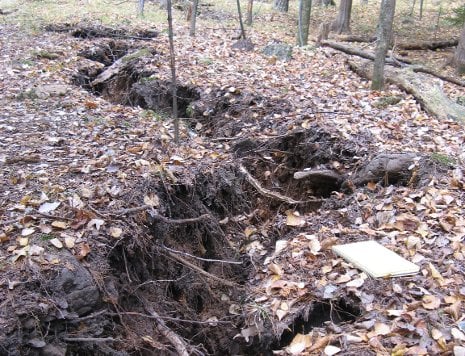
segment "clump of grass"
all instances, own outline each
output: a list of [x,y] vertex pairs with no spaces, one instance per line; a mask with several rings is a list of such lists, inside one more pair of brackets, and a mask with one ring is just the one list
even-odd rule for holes
[[59,54],[52,52],[51,52],[44,50],[41,50],[33,52],[33,55],[38,58],[40,58],[52,60],[58,59],[60,56]]
[[457,162],[455,158],[448,156],[448,155],[437,152],[433,152],[430,156],[432,160],[444,166],[455,166]]
[[373,106],[382,109],[380,108],[385,108],[391,105],[395,105],[399,103],[402,99],[402,97],[398,96],[386,96],[378,99],[373,105]]
[[163,112],[159,112],[149,109],[144,109],[140,114],[141,117],[146,118],[150,118],[158,121],[162,121],[168,118],[168,116],[164,113]]
[[44,241],[48,241],[53,239],[54,237],[53,235],[49,234],[41,234],[40,237],[41,240]]
[[465,5],[463,5],[459,7],[452,10],[452,15],[448,16],[446,19],[449,23],[455,26],[462,26],[465,22]]

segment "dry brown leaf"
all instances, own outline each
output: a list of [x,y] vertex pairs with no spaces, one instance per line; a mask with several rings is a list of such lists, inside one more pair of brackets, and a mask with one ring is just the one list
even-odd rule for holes
[[279,321],[281,321],[288,313],[288,311],[280,309],[279,308],[276,312],[276,316],[277,316]]
[[324,349],[324,354],[328,356],[331,356],[337,354],[341,351],[341,348],[331,345],[327,345]]
[[374,326],[374,332],[376,336],[383,335],[388,335],[391,331],[391,327],[388,325],[384,323],[378,322],[376,322]]
[[461,301],[456,301],[451,305],[443,309],[448,314],[456,321],[460,319],[461,315]]
[[268,267],[269,271],[277,275],[281,276],[283,275],[283,271],[281,267],[281,266],[278,265],[274,263],[271,263]]
[[71,236],[65,236],[64,239],[65,246],[69,249],[73,248],[75,246],[75,242],[76,238]]
[[59,249],[63,248],[63,244],[58,238],[54,238],[49,241],[53,246],[54,246]]
[[304,226],[306,221],[304,217],[300,216],[300,215],[298,212],[290,210],[287,210],[286,213],[287,218],[286,221],[286,225],[291,226],[297,227],[300,226]]
[[68,224],[67,223],[63,221],[62,221],[57,220],[53,221],[51,225],[56,228],[62,229],[66,229],[68,228]]
[[90,252],[91,250],[90,246],[87,243],[83,243],[78,246],[78,248],[77,259],[80,260],[84,259]]
[[329,344],[333,340],[333,336],[331,335],[326,335],[326,336],[318,338],[312,346],[307,350],[309,353],[317,351],[323,348]]
[[119,238],[122,234],[123,230],[121,228],[117,227],[111,227],[110,230],[110,235],[114,238]]
[[257,232],[257,229],[255,227],[251,226],[247,226],[244,231],[244,233],[246,237],[247,238],[248,238]]
[[447,215],[440,219],[440,226],[447,232],[451,232],[454,228],[456,225],[456,219],[454,216],[450,215]]
[[432,310],[439,308],[441,304],[441,300],[440,298],[433,295],[424,295],[422,299],[422,305],[425,309]]
[[414,346],[410,348],[409,348],[405,354],[407,356],[415,356],[419,355],[419,356],[423,355],[427,355],[428,353],[427,349],[421,346]]
[[35,228],[24,228],[21,232],[21,236],[24,236],[25,237],[30,235],[34,233],[35,232]]
[[294,337],[292,341],[288,347],[287,346],[286,351],[290,353],[292,355],[297,355],[301,353],[306,349],[311,346],[312,340],[312,334],[303,334],[297,333]]
[[145,196],[144,197],[144,203],[147,205],[154,207],[158,207],[160,204],[159,198],[156,194],[152,193]]
[[28,245],[29,243],[29,238],[27,237],[22,237],[24,238],[19,238],[18,241],[19,246],[22,246],[23,247]]
[[377,183],[376,183],[372,181],[371,181],[367,183],[367,188],[371,191],[375,191],[377,186]]

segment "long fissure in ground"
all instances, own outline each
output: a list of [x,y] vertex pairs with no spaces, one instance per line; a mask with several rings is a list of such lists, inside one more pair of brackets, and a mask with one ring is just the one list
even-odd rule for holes
[[[275,125],[272,119],[258,121],[256,117],[270,117],[279,110],[289,110],[289,103],[271,101],[259,95],[219,87],[205,95],[200,88],[179,85],[178,92],[181,102],[181,113],[191,119],[185,124],[198,128],[198,134],[208,137],[231,138],[231,159],[226,163],[216,163],[206,169],[201,164],[191,168],[189,181],[170,184],[160,180],[147,181],[142,189],[144,193],[155,193],[160,199],[158,211],[145,213],[133,219],[141,221],[132,238],[119,240],[104,254],[102,283],[97,286],[86,270],[70,261],[74,269],[44,276],[38,289],[52,295],[63,289],[67,306],[79,315],[60,318],[42,311],[37,323],[25,314],[20,334],[10,340],[26,340],[23,349],[38,350],[28,341],[45,332],[45,339],[53,343],[52,337],[65,340],[80,332],[88,338],[115,337],[104,342],[75,343],[68,340],[67,352],[79,354],[114,354],[118,348],[130,352],[149,353],[152,349],[173,350],[173,343],[148,337],[160,334],[159,319],[187,343],[193,352],[216,354],[266,354],[289,345],[296,333],[305,333],[328,322],[335,324],[355,321],[362,311],[356,298],[319,301],[312,300],[303,305],[298,312],[286,319],[287,327],[277,334],[269,324],[265,332],[248,340],[237,336],[246,324],[247,312],[241,308],[254,300],[255,277],[265,257],[247,254],[243,248],[257,238],[271,252],[277,239],[289,239],[301,230],[278,222],[276,217],[297,206],[302,214],[346,206],[350,201],[334,197],[334,192],[343,192],[348,195],[366,182],[373,181],[383,184],[421,184],[431,162],[419,161],[415,155],[392,154],[380,155],[362,166],[358,158],[362,144],[339,140],[318,126],[287,132],[273,138],[252,138],[244,134],[251,123],[262,129]],[[145,68],[144,55],[126,58],[131,51],[129,44],[112,41],[84,51],[82,55],[95,63],[81,70],[74,79],[78,84],[118,103],[141,106],[153,110],[170,110],[171,98],[170,82],[151,79],[153,72]],[[248,226],[267,226],[266,235],[245,236],[244,229]],[[410,168],[414,162],[421,164],[414,175]],[[95,261],[88,261],[90,270]]]

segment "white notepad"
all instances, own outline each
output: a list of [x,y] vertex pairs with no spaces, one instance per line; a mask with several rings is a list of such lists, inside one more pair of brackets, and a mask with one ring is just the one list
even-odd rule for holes
[[375,241],[363,241],[341,245],[332,246],[332,249],[335,253],[365,272],[374,278],[383,277],[394,277],[412,275],[418,273],[421,267],[405,259],[394,252],[388,249]]

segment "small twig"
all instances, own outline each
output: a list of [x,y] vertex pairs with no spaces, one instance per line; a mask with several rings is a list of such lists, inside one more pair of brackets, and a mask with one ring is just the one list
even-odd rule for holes
[[38,163],[42,160],[41,159],[40,155],[33,155],[27,156],[25,155],[23,156],[7,157],[5,161],[5,164],[11,164],[22,163],[26,164],[33,163]]
[[128,279],[129,282],[132,283],[132,280],[131,280],[128,268],[126,254],[125,255],[125,251],[126,250],[122,249],[123,254],[123,258],[124,262],[127,275]]
[[187,349],[187,345],[185,341],[176,333],[167,326],[162,318],[148,305],[144,305],[145,310],[155,319],[157,323],[156,327],[161,334],[166,337],[176,350],[179,356],[189,356],[189,353]]
[[266,197],[282,201],[289,204],[301,204],[321,202],[323,200],[314,198],[309,200],[303,201],[298,201],[286,196],[276,192],[274,192],[262,187],[258,181],[249,173],[245,167],[241,163],[240,170],[245,176],[248,182],[259,192]]
[[75,219],[71,218],[58,216],[42,213],[40,212],[36,212],[43,217],[56,220],[63,220],[72,221]]
[[242,263],[243,262],[225,260],[211,259],[202,258],[191,254],[173,249],[170,248],[164,245],[161,247],[171,252],[182,255],[197,259],[198,260],[208,262],[215,262],[229,264],[234,264],[241,265]]
[[15,218],[17,219],[6,220],[4,221],[0,221],[0,224],[3,225],[8,225],[18,222],[19,218]]
[[89,204],[86,204],[89,209],[98,216],[102,218],[108,219],[107,218],[109,217],[103,213],[100,212]]
[[152,206],[150,205],[142,205],[142,206],[124,209],[114,212],[106,212],[103,214],[108,214],[116,216],[119,216],[126,215],[141,211],[152,208]]
[[229,141],[241,139],[244,137],[216,137],[218,138],[213,138],[209,140],[213,142],[222,141]]
[[113,342],[120,341],[119,339],[115,339],[110,337],[106,338],[91,338],[93,337],[86,338],[82,337],[76,338],[69,338],[67,337],[62,339],[65,341],[72,342]]
[[158,214],[156,214],[152,216],[155,220],[160,220],[168,224],[182,224],[199,222],[199,221],[208,219],[210,218],[210,214],[204,214],[198,217],[193,218],[177,219],[171,219]]
[[133,292],[135,292],[140,288],[144,286],[149,284],[153,284],[165,282],[177,282],[181,280],[187,276],[188,275],[184,275],[179,278],[175,279],[167,279],[161,280],[163,279],[157,280],[148,280],[140,284],[135,288],[134,288]]
[[104,309],[102,310],[89,315],[82,317],[70,320],[69,322],[73,324],[75,323],[79,323],[86,320],[92,319],[100,315],[107,313],[107,309]]
[[[155,220],[160,220],[168,224],[182,224],[198,222],[199,221],[210,218],[210,215],[204,214],[198,217],[193,218],[177,219],[173,219],[163,216],[159,214],[152,214],[152,218]],[[142,206],[130,208],[125,209],[114,212],[100,212],[100,214],[106,214],[119,217],[125,215],[149,209],[153,209],[153,206],[149,205],[142,205]]]
[[[230,321],[219,321],[221,320],[215,321],[205,321],[189,320],[163,316],[157,316],[161,319],[169,321],[186,323],[203,325],[206,324],[234,324]],[[157,320],[157,317],[153,316],[154,315],[145,314],[137,312],[119,312],[117,313],[108,313],[108,315],[113,316],[126,315],[130,315],[137,316],[149,319],[153,319]]]
[[167,251],[167,254],[172,258],[176,260],[187,267],[212,280],[229,287],[238,288],[243,288],[243,287],[235,283],[225,279],[220,278],[204,270],[179,256],[174,253]]

